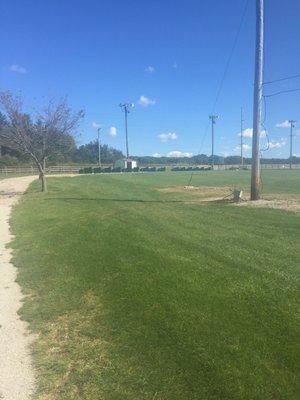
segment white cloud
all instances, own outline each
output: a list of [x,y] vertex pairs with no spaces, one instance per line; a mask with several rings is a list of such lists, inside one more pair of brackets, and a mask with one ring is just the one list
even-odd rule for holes
[[155,153],[151,155],[153,156],[151,157],[154,157],[159,158],[163,156],[159,153]]
[[9,68],[10,71],[22,74],[26,74],[27,72],[26,68],[22,66],[16,64],[12,64]]
[[108,135],[112,137],[116,137],[117,135],[117,131],[116,127],[112,126],[109,128]]
[[284,140],[279,141],[281,142],[274,142],[270,141],[269,144],[269,149],[277,149],[285,146],[286,145],[286,141]]
[[276,128],[290,128],[290,124],[288,120],[286,120],[284,121],[276,124]]
[[193,155],[193,153],[177,151],[172,151],[168,153],[167,152],[167,157],[177,157],[175,158],[182,157],[192,157]]
[[[252,128],[248,128],[243,131],[243,137],[246,138],[252,138],[253,136],[253,130]],[[267,137],[266,136],[266,131],[264,130],[263,129],[260,133],[260,137],[263,138]],[[237,136],[241,137],[241,135],[240,131]]]
[[92,124],[92,128],[97,129],[102,127],[102,125],[98,123],[94,122]]
[[167,142],[172,140],[176,140],[178,137],[178,136],[175,132],[171,133],[172,132],[168,133],[164,133],[157,135],[158,139],[162,142]]
[[141,95],[138,101],[138,102],[141,106],[148,107],[149,105],[153,105],[157,102],[156,101],[147,97],[143,95]]
[[151,73],[150,74],[155,72],[155,67],[154,67],[150,65],[145,68],[145,72]]
[[[243,144],[243,151],[248,152],[251,150],[251,146],[247,144]],[[240,146],[236,146],[234,149],[235,153],[236,152],[240,151],[241,147]]]

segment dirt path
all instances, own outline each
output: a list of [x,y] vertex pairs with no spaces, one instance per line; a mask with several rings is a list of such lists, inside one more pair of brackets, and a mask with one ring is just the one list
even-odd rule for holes
[[[15,282],[17,275],[17,270],[11,263],[11,250],[5,247],[12,239],[9,227],[9,219],[12,207],[19,199],[21,195],[27,188],[29,184],[37,178],[37,176],[25,176],[0,180],[0,400],[29,400],[33,391],[35,382],[35,376],[31,359],[30,346],[33,340],[33,336],[29,334],[26,322],[21,321],[17,313],[22,305],[22,300],[23,296],[19,285]],[[59,175],[51,175],[51,177],[75,177],[79,174],[61,174]]]
[[10,263],[11,255],[11,251],[4,246],[11,241],[12,237],[9,230],[9,224],[8,222],[12,205],[16,203],[29,184],[37,177],[35,176],[12,178],[5,179],[0,181],[0,399],[7,400],[28,400],[33,390],[35,378],[29,348],[33,338],[28,334],[26,322],[20,320],[17,312],[22,304],[22,294],[19,285],[15,282],[17,271],[15,267]]

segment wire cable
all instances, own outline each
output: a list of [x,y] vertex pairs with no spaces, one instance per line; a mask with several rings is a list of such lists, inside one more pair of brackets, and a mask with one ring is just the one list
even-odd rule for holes
[[[215,109],[219,100],[223,87],[229,68],[232,58],[234,54],[243,25],[248,8],[249,2],[249,0],[246,0],[245,3],[242,14],[236,34],[234,38],[233,44],[226,62],[223,74],[219,85],[217,90],[215,99],[213,105],[211,114],[215,113]],[[210,123],[208,121],[208,123],[204,132],[201,143],[199,153],[200,154],[205,141]],[[192,172],[189,181],[189,186],[191,182],[193,175],[193,170]]]
[[300,74],[298,74],[296,75],[290,76],[274,80],[263,82],[263,85],[271,84],[273,83],[289,80],[293,79],[300,78]]
[[276,96],[281,94],[293,92],[300,91],[300,88],[295,88],[297,89],[293,89],[285,90],[274,93],[266,95],[263,96],[267,98],[271,97]]

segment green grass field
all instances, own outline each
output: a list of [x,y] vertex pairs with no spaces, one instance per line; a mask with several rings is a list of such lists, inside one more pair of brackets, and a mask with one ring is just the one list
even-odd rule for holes
[[[39,376],[36,398],[42,400],[249,400],[298,399],[299,331],[297,316],[299,305],[296,294],[300,263],[299,250],[300,218],[297,214],[277,210],[241,207],[217,203],[201,205],[187,203],[194,193],[164,193],[156,188],[187,184],[189,173],[146,173],[49,179],[49,194],[40,194],[37,181],[33,184],[21,203],[15,207],[12,219],[14,260],[19,269],[19,281],[27,295],[21,314],[38,336],[34,349],[34,357]],[[300,194],[300,171],[265,171],[263,175],[264,193]],[[247,171],[214,172],[194,173],[192,185],[248,187],[249,175]]]

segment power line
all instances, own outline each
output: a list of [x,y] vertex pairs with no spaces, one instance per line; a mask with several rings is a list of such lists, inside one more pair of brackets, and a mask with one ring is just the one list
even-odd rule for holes
[[222,78],[219,85],[214,104],[213,102],[212,115],[215,111],[215,109],[219,99],[223,86],[229,67],[236,47],[241,31],[246,14],[248,8],[249,0],[246,0],[244,8],[240,22],[234,40],[233,45],[229,54],[222,77]]
[[[213,115],[215,111],[216,106],[219,100],[225,79],[235,50],[241,31],[247,11],[249,3],[249,0],[246,0],[245,3],[243,11],[237,31],[234,40],[233,45],[230,52],[226,62],[224,71],[219,85],[216,94],[215,100],[212,108],[211,115]],[[204,134],[201,141],[199,152],[200,155],[207,135],[210,124],[210,122],[208,122],[205,129]],[[192,179],[193,173],[192,171],[189,182],[189,186],[190,184]]]
[[270,84],[283,81],[297,78],[300,78],[300,74],[298,74],[296,75],[290,76],[274,80],[263,82],[263,86],[264,85]]
[[281,94],[293,92],[300,91],[300,88],[295,88],[297,89],[293,89],[285,90],[281,91],[267,95],[265,95],[263,96],[267,98],[271,97],[276,96]]

